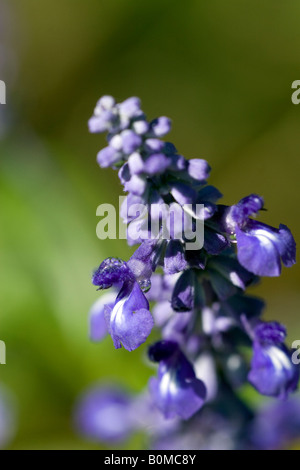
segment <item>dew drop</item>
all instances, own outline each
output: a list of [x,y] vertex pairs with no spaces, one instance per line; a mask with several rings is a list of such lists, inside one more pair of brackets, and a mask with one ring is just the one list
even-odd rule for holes
[[150,290],[151,286],[151,282],[150,279],[147,279],[139,281],[139,285],[141,289],[144,293],[146,293]]

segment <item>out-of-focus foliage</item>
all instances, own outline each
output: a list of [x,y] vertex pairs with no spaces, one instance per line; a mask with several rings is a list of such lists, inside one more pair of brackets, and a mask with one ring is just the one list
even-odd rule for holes
[[[100,170],[95,162],[96,153],[104,144],[104,138],[88,134],[86,123],[99,96],[110,93],[120,100],[132,95],[140,96],[149,116],[168,115],[173,121],[172,141],[185,156],[206,158],[213,167],[211,179],[226,195],[225,202],[231,204],[251,192],[262,194],[270,211],[265,213],[264,221],[274,225],[279,220],[289,226],[297,241],[300,236],[299,202],[300,142],[299,138],[300,108],[291,103],[291,83],[300,77],[300,37],[299,24],[300,4],[294,1],[276,2],[269,0],[247,2],[149,0],[84,0],[45,0],[0,1],[8,9],[6,25],[0,36],[8,59],[1,68],[1,77],[7,83],[7,106],[1,108],[8,130],[0,143],[0,324],[0,338],[7,344],[7,365],[0,367],[0,380],[11,389],[18,403],[19,429],[12,448],[90,448],[91,444],[83,441],[74,434],[70,417],[74,401],[84,388],[101,378],[117,379],[136,391],[142,389],[152,371],[143,364],[144,348],[133,353],[113,350],[109,337],[99,346],[88,341],[87,310],[98,295],[90,283],[90,272],[107,256],[129,257],[130,253],[125,241],[99,241],[96,237],[96,208],[102,201],[117,205],[121,189],[116,175],[110,170]],[[300,326],[298,318],[300,269],[298,265],[283,273],[280,279],[265,279],[255,293],[264,296],[268,303],[267,317],[284,322],[290,330],[289,341],[300,338]],[[141,445],[132,441],[131,448]]]

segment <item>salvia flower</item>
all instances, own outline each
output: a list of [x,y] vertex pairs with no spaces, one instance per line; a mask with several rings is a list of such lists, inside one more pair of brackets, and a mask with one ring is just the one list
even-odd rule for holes
[[291,354],[287,347],[283,344],[286,336],[286,331],[284,327],[276,322],[260,322],[254,329],[253,359],[252,357],[251,367],[248,378],[250,382],[260,393],[270,396],[276,396],[284,398],[291,392],[296,390],[299,378],[299,368],[291,361]]
[[292,266],[295,262],[296,245],[293,237],[287,226],[281,224],[278,229],[271,227],[248,217],[254,215],[263,208],[263,199],[255,195],[251,195],[241,200],[237,205],[231,207],[228,212],[226,218],[227,228],[230,232],[235,234],[237,245],[237,253],[238,259],[242,266],[254,273],[261,276],[279,276],[281,272],[281,262],[288,267]]
[[150,387],[151,393],[155,402],[166,418],[171,418],[178,416],[184,419],[188,419],[201,408],[204,402],[206,394],[206,390],[205,386],[201,380],[197,379],[191,363],[188,361],[175,342],[167,341],[162,341],[153,345],[149,350],[149,356],[152,361],[159,362],[158,378],[152,378],[150,381]]
[[120,290],[113,304],[110,302],[104,306],[104,313],[107,329],[113,340],[115,348],[121,348],[123,344],[125,349],[132,351],[145,342],[150,333],[154,323],[152,316],[149,310],[149,304],[137,281],[125,262],[121,260],[112,258],[107,258],[95,272],[93,276],[93,283],[103,289],[115,286],[119,286]]

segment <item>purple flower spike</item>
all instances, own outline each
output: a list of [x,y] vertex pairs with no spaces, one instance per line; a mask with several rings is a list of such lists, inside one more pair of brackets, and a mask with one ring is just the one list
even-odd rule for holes
[[149,348],[149,358],[155,362],[159,362],[158,377],[150,379],[149,385],[151,394],[156,405],[164,415],[168,419],[178,416],[185,420],[188,419],[198,411],[203,405],[206,395],[206,389],[204,383],[200,380],[196,378],[195,373],[191,364],[180,350],[177,344],[171,341],[160,341]]
[[129,351],[134,350],[144,343],[149,335],[154,325],[154,321],[149,309],[149,304],[138,283],[136,282],[124,285],[119,294],[112,309],[107,306],[105,312],[108,330],[113,340],[114,345],[117,350],[123,346]]
[[261,394],[269,396],[274,396],[282,398],[286,398],[289,393],[296,390],[299,378],[299,366],[294,365],[291,359],[291,353],[283,343],[286,333],[284,327],[276,322],[266,323],[261,322],[254,328],[254,352],[251,364],[251,369],[248,376],[249,381]]
[[[148,122],[139,99],[134,96],[118,104],[111,96],[103,96],[98,103],[88,126],[93,133],[107,131],[108,146],[99,152],[97,159],[100,166],[114,168],[127,195],[120,209],[120,214],[127,227],[127,244],[139,246],[127,263],[117,258],[106,259],[94,273],[92,279],[94,285],[101,289],[113,287],[116,293],[109,297],[103,296],[93,306],[90,312],[90,335],[93,341],[100,341],[108,332],[115,347],[133,351],[146,341],[155,323],[156,333],[162,339],[148,350],[150,358],[158,364],[158,376],[151,379],[150,388],[156,414],[136,400],[134,413],[140,423],[148,423],[146,432],[151,436],[152,445],[165,442],[167,427],[153,424],[161,410],[161,419],[175,417],[176,425],[173,436],[180,437],[181,431],[186,438],[173,441],[179,443],[187,439],[188,448],[217,448],[220,441],[219,423],[223,421],[224,448],[251,448],[253,444],[250,428],[255,414],[235,391],[248,380],[261,394],[277,397],[285,397],[297,387],[299,372],[295,357],[285,344],[286,330],[280,323],[262,321],[263,301],[246,294],[246,289],[260,280],[257,276],[279,276],[283,265],[289,267],[295,263],[296,245],[290,230],[284,225],[275,228],[257,221],[256,215],[264,209],[264,199],[256,194],[250,194],[231,207],[217,203],[222,195],[216,187],[206,184],[211,168],[205,159],[185,159],[171,142],[164,142],[163,138],[171,129],[171,120],[164,116]],[[197,230],[202,232],[203,244],[190,250],[191,234],[197,239]],[[181,421],[191,418],[200,408],[206,400],[207,408],[187,424]],[[251,366],[243,348],[253,348]],[[208,423],[198,428],[207,410]],[[211,428],[212,435],[207,438],[207,431]]]

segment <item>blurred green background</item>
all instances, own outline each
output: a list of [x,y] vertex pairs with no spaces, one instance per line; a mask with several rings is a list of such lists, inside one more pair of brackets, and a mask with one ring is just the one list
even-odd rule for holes
[[[7,344],[7,365],[0,366],[0,381],[12,390],[18,405],[19,422],[17,435],[10,447],[20,449],[62,449],[93,448],[92,444],[78,437],[72,428],[71,415],[73,405],[79,393],[96,381],[110,377],[136,391],[141,390],[152,372],[144,363],[145,347],[131,354],[124,350],[114,351],[110,337],[98,346],[88,340],[87,313],[97,294],[90,281],[91,271],[107,256],[129,257],[130,251],[125,241],[101,241],[96,238],[96,207],[103,202],[116,204],[122,192],[116,173],[111,170],[100,170],[96,163],[96,153],[104,144],[104,137],[87,133],[87,122],[99,97],[104,94],[112,94],[119,100],[138,95],[149,118],[166,115],[173,119],[173,128],[170,138],[185,157],[205,157],[213,168],[210,182],[218,186],[225,196],[224,203],[232,204],[251,192],[263,194],[268,210],[262,220],[276,226],[280,223],[288,224],[297,241],[300,236],[299,200],[300,146],[300,107],[291,103],[291,83],[300,77],[300,32],[299,25],[300,3],[295,1],[263,0],[225,2],[221,0],[109,0],[22,0],[2,1],[0,5],[0,78],[7,84],[7,104],[1,106],[0,177],[0,337]],[[265,297],[268,304],[266,318],[283,321],[289,328],[289,343],[300,338],[299,308],[300,304],[300,269],[297,265],[275,279],[264,279],[254,293]]]

